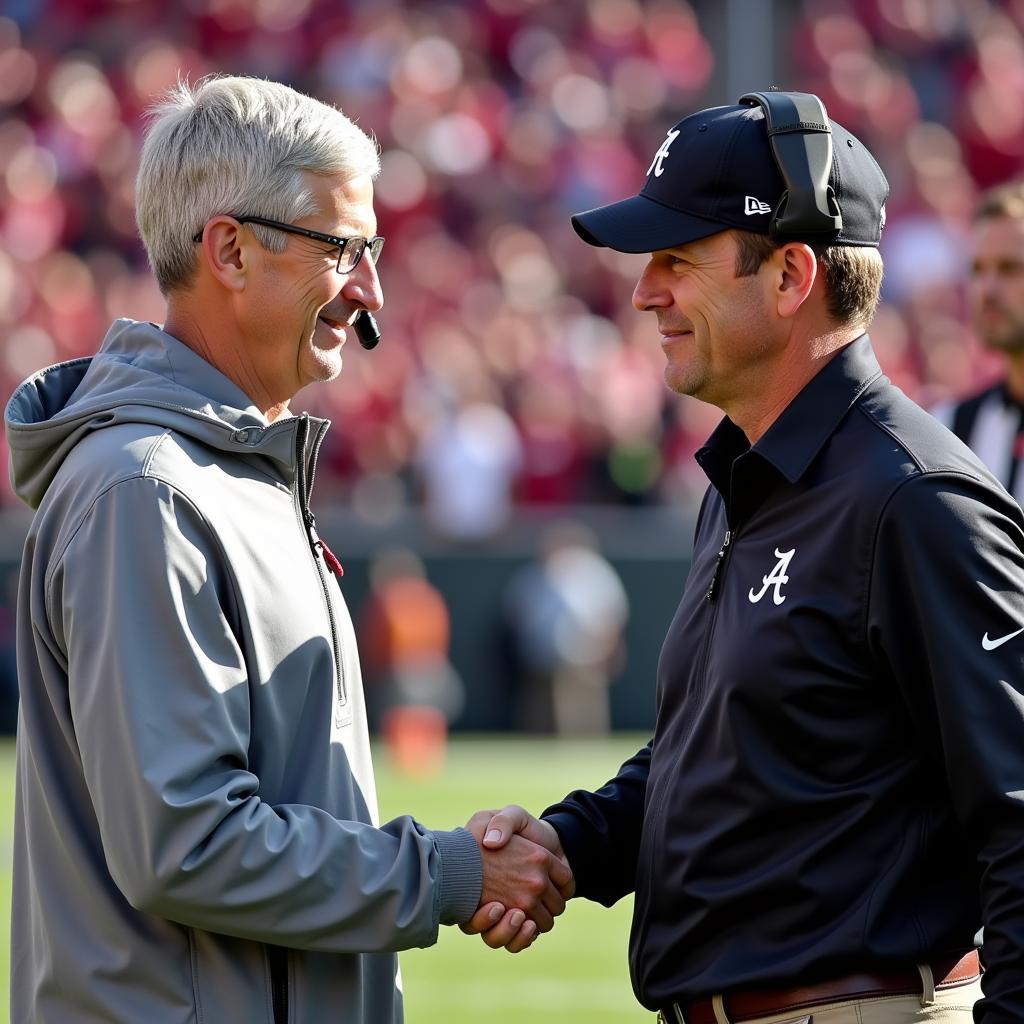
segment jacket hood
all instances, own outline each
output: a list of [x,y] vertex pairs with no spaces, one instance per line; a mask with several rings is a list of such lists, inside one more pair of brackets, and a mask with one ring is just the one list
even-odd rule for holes
[[122,319],[115,321],[95,356],[57,364],[35,373],[18,387],[5,409],[5,425],[10,452],[10,475],[14,490],[30,507],[36,508],[70,450],[92,431],[128,422],[152,424],[182,433],[208,446],[235,453],[255,453],[275,460],[287,474],[295,470],[294,416],[270,424],[241,389],[200,356],[155,325]]

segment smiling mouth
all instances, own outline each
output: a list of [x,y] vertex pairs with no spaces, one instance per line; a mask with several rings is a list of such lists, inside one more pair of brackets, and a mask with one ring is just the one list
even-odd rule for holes
[[328,327],[333,331],[338,332],[344,331],[348,324],[331,318],[320,315],[317,319]]
[[340,349],[347,341],[346,324],[328,317],[318,316],[317,322],[325,327],[328,332],[325,336],[322,332],[318,335],[315,331],[311,340],[315,348],[326,349]]

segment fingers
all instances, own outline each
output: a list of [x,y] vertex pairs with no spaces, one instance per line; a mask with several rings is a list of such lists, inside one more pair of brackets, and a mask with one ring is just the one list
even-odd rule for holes
[[566,871],[558,873],[555,882],[560,889],[566,886],[572,877],[557,831],[547,822],[536,818],[519,805],[508,805],[500,811],[477,811],[466,825],[484,848],[494,850],[504,847],[514,835],[520,835],[550,851],[564,863]]
[[566,901],[575,894],[575,882],[556,831],[550,824],[534,817],[519,805],[508,805],[500,811],[482,810],[473,815],[466,826],[481,845],[484,874],[480,909],[461,928],[467,934],[480,934],[487,946],[519,952],[529,947],[541,933],[551,931],[555,918],[564,912]]
[[575,886],[573,878],[573,873],[564,859],[553,856],[550,863],[549,878],[561,895],[562,889],[571,886],[574,892]]
[[498,812],[494,810],[480,810],[473,815],[466,824],[466,828],[474,835],[478,842],[481,842],[484,833],[491,820]]
[[560,895],[566,902],[575,895],[576,885],[574,877],[570,877],[568,881],[558,887]]
[[481,904],[498,903],[505,907],[521,908],[536,923],[540,931],[547,932],[553,927],[555,917],[565,910],[565,901],[559,887],[570,883],[571,874],[565,864],[544,848],[520,835],[514,835],[502,849],[482,849],[483,882]]
[[518,909],[513,909],[501,916],[496,924],[481,933],[482,941],[491,948],[497,949],[502,948],[514,940],[523,926],[528,923],[525,913]]
[[478,909],[470,920],[460,925],[460,929],[467,934],[482,934],[491,929],[506,916],[506,910],[502,904],[495,902],[490,902],[478,908]]
[[534,905],[531,910],[529,915],[529,919],[536,924],[539,931],[545,933],[550,932],[554,926],[554,918],[562,912],[561,910],[551,910],[546,900],[543,900],[539,903]]
[[561,915],[565,909],[565,902],[558,888],[551,879],[550,869],[561,865],[559,861],[552,859],[549,866],[549,873],[544,885],[538,895],[539,904],[532,907],[529,916],[537,922],[540,931],[545,932],[550,931],[554,926],[554,918]]
[[480,907],[471,920],[459,926],[465,934],[480,934],[485,944],[494,949],[504,948],[513,953],[518,953],[531,946],[539,934],[536,923],[528,919],[522,910],[514,909],[506,912],[501,904],[493,902]]
[[514,939],[504,946],[511,953],[517,953],[522,951],[531,946],[539,934],[534,922],[527,920],[522,926]]
[[489,820],[483,840],[483,845],[491,849],[496,849],[504,846],[513,835],[524,832],[535,820],[525,809],[518,805],[509,805],[500,811],[493,814]]
[[493,949],[504,948],[513,953],[518,953],[529,947],[535,940],[539,933],[536,923],[528,919],[522,910],[513,909],[500,918],[498,923],[481,934],[482,941]]

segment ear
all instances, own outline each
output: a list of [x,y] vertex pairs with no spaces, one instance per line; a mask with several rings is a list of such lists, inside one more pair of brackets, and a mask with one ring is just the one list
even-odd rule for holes
[[239,292],[244,290],[249,262],[252,257],[249,240],[242,235],[240,225],[230,217],[222,216],[210,220],[204,229],[201,245],[201,258],[214,278],[226,289]]
[[796,314],[810,295],[817,278],[817,260],[811,247],[801,242],[791,242],[784,245],[773,253],[777,271],[775,278],[775,299],[779,317],[790,318]]

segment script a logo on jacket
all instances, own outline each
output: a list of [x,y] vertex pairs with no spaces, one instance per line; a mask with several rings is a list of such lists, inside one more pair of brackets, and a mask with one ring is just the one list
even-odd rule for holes
[[774,554],[778,561],[769,574],[762,577],[762,588],[756,593],[752,587],[747,595],[751,603],[758,603],[764,596],[770,588],[774,588],[773,599],[775,605],[781,605],[787,597],[782,593],[782,586],[790,581],[787,572],[789,564],[795,552],[795,548],[787,551],[782,551],[776,547]]

